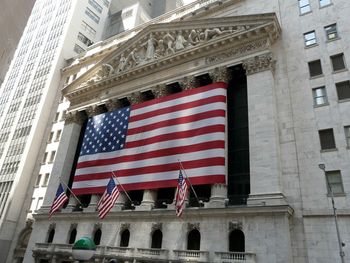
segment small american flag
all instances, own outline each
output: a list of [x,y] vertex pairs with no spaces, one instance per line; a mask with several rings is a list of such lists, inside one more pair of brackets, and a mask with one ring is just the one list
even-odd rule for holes
[[175,204],[176,211],[176,215],[179,217],[181,217],[183,210],[185,200],[187,196],[187,190],[188,188],[187,183],[182,174],[182,171],[180,170],[179,174],[177,190]]
[[102,219],[106,216],[106,215],[111,209],[114,205],[120,193],[115,183],[113,178],[110,178],[105,191],[100,200],[98,204],[99,218]]
[[51,218],[52,215],[63,206],[66,201],[68,201],[68,197],[67,197],[66,193],[65,193],[61,183],[60,183],[57,190],[56,195],[50,210],[49,214],[49,218]]

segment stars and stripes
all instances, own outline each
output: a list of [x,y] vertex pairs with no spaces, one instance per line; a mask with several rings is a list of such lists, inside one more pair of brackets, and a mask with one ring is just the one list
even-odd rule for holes
[[112,208],[114,205],[120,193],[114,181],[114,180],[113,176],[109,181],[107,185],[106,189],[99,202],[97,206],[98,207],[99,217],[101,219],[103,219]]
[[179,217],[181,217],[183,210],[185,201],[187,196],[188,188],[187,182],[184,178],[182,174],[182,173],[181,169],[179,172],[178,183],[177,187],[175,203],[176,215]]
[[177,186],[178,159],[182,159],[188,175],[193,185],[204,184],[225,183],[225,136],[226,90],[227,84],[221,82],[194,89],[185,91],[102,114],[89,118],[85,132],[75,173],[72,189],[76,195],[103,193],[110,176],[110,171],[118,170],[118,180],[126,190],[151,189]]
[[68,197],[67,197],[66,193],[65,193],[61,183],[60,183],[56,192],[56,194],[49,213],[49,217],[50,219],[52,215],[64,205],[64,203],[68,201]]

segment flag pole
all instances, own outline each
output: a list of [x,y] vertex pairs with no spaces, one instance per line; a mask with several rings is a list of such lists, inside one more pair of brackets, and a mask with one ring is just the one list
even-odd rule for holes
[[118,183],[118,185],[120,185],[127,197],[131,203],[132,206],[134,206],[133,202],[128,194],[121,183],[120,182],[116,176],[113,171],[111,171],[112,173],[113,179],[114,177],[117,181]]
[[61,179],[61,177],[59,177],[60,182],[64,185],[76,200],[81,206],[82,204],[75,194],[74,194],[68,186],[68,185],[64,183]]
[[195,191],[191,182],[190,181],[189,177],[187,175],[186,171],[183,166],[181,161],[180,160],[179,158],[178,161],[180,165],[180,169],[184,171],[185,176],[189,183],[192,190],[199,205],[201,206],[202,202],[199,199]]

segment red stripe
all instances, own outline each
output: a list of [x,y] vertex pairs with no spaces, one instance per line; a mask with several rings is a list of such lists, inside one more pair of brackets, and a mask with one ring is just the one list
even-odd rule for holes
[[187,123],[189,123],[201,120],[218,117],[225,117],[225,110],[211,110],[213,111],[199,113],[188,116],[165,120],[135,128],[132,128],[127,131],[127,136],[141,133],[153,130],[160,128],[177,125]]
[[[178,162],[174,163],[169,163],[160,165],[156,165],[134,168],[126,169],[122,170],[118,170],[117,173],[118,178],[121,177],[131,176],[143,174],[151,174],[163,172],[176,171],[179,169],[179,163]],[[225,157],[214,157],[212,158],[204,158],[199,160],[189,161],[182,162],[186,169],[192,169],[213,166],[225,166]],[[105,179],[110,177],[110,172],[106,172],[102,173],[87,174],[76,176],[74,182],[93,180]]]
[[165,134],[149,137],[136,141],[127,142],[125,148],[131,149],[129,148],[131,148],[144,146],[150,144],[157,143],[165,141],[177,140],[180,139],[193,137],[201,135],[213,133],[218,132],[225,132],[225,125],[219,124],[218,125],[208,126],[190,130]]
[[[176,188],[179,179],[174,179],[172,180],[167,180],[147,182],[143,182],[130,184],[123,184],[123,186],[126,191],[133,190],[153,189],[175,187]],[[219,175],[215,175],[205,176],[205,175],[198,177],[191,177],[190,180],[193,185],[198,185],[209,184],[220,183],[225,184],[225,175],[221,174]],[[92,194],[102,194],[105,190],[105,186],[100,187],[92,187],[86,188],[72,189],[73,193],[77,195],[82,195],[87,193]]]
[[217,95],[211,97],[200,99],[193,101],[184,103],[155,110],[140,114],[134,116],[130,116],[129,121],[129,123],[161,115],[175,112],[183,110],[197,107],[205,105],[210,105],[211,103],[222,102],[226,103],[226,97],[223,95]]
[[220,88],[227,89],[227,84],[223,82],[219,82],[211,84],[205,86],[189,90],[187,90],[177,93],[173,94],[160,98],[155,99],[145,102],[138,104],[132,106],[132,109],[138,109],[144,107],[150,106],[151,105],[160,103],[172,100],[179,98],[201,93],[207,91]]
[[169,148],[140,153],[141,154],[126,155],[114,158],[107,159],[97,160],[82,162],[77,164],[77,169],[88,167],[99,166],[113,164],[128,162],[143,160],[175,155],[179,154],[183,154],[195,152],[202,151],[210,149],[225,149],[225,142],[220,140],[221,141],[212,141],[189,145]]

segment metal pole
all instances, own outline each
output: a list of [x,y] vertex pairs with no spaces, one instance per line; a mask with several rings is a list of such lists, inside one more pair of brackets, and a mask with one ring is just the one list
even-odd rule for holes
[[329,183],[328,179],[326,175],[326,171],[325,166],[324,164],[319,164],[319,168],[324,171],[324,174],[326,178],[327,185],[329,189],[331,196],[332,205],[333,209],[333,213],[335,222],[336,229],[338,242],[339,248],[339,253],[341,258],[341,262],[344,263],[345,263],[345,254],[343,250],[343,243],[340,234],[338,223],[337,214],[334,200],[334,196],[331,185]]
[[118,179],[115,174],[114,171],[110,171],[112,172],[113,179],[114,178],[116,179],[118,183],[121,187],[127,197],[131,203],[131,206],[134,206],[133,202],[130,197],[126,191],[123,186]]
[[196,193],[190,180],[188,176],[187,175],[186,171],[183,166],[181,161],[180,160],[179,158],[178,161],[180,165],[180,169],[184,171],[185,176],[190,185],[190,187],[192,190],[199,205],[199,208],[202,204],[202,203],[199,199]]

